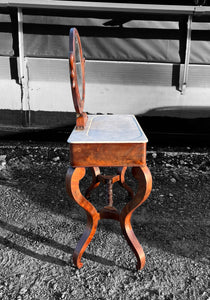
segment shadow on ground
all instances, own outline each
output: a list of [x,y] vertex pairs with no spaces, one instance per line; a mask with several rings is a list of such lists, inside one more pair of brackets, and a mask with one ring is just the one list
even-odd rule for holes
[[[208,293],[206,279],[209,269],[209,219],[210,165],[209,153],[193,153],[192,148],[185,152],[166,152],[153,148],[148,153],[148,164],[153,177],[153,190],[147,201],[135,211],[132,221],[134,231],[145,251],[147,259],[146,268],[138,275],[133,275],[135,271],[135,258],[124,240],[118,223],[111,220],[101,222],[94,238],[83,256],[84,266],[78,274],[72,263],[72,257],[74,249],[84,229],[86,222],[86,214],[66,195],[65,182],[65,176],[68,165],[68,149],[62,146],[37,145],[4,147],[0,148],[0,186],[1,205],[0,214],[0,240],[1,248],[0,253],[3,270],[2,275],[12,287],[10,292],[5,293],[9,298],[19,295],[22,287],[20,282],[16,290],[17,282],[10,274],[28,274],[32,278],[35,273],[37,277],[36,281],[42,288],[44,292],[38,292],[36,284],[25,279],[23,286],[27,286],[28,299],[33,299],[32,294],[41,299],[71,299],[76,299],[73,291],[80,289],[84,298],[91,299],[91,289],[94,296],[103,299],[112,299],[110,295],[119,299],[121,282],[127,296],[131,299],[172,299],[174,294],[177,299],[189,299],[189,293],[194,293],[200,297],[191,299],[204,299]],[[91,194],[91,202],[98,208],[106,205],[106,192],[104,187],[99,187]],[[114,188],[114,202],[120,210],[129,200],[126,191],[116,184]],[[80,184],[83,192],[91,184],[91,173],[87,170],[87,174]],[[128,169],[126,179],[130,187],[136,189],[136,183],[131,174],[131,169]],[[58,291],[52,292],[50,286],[52,278],[59,283],[60,298],[56,297]],[[89,276],[93,276],[90,280],[95,287],[84,288],[87,284]],[[96,286],[105,286],[105,290],[96,292]],[[171,288],[175,283],[176,279],[176,286],[171,293]],[[107,278],[111,278],[111,285],[107,282]],[[180,282],[184,279],[184,287]],[[192,292],[194,285],[197,289]]]

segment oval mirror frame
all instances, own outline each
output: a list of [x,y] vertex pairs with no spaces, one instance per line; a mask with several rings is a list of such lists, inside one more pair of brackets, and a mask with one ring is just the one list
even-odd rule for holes
[[[85,59],[83,56],[81,42],[79,34],[76,28],[71,28],[69,34],[69,60],[70,74],[71,86],[73,101],[76,112],[77,113],[81,115],[83,113],[85,97]],[[78,65],[76,60],[78,56],[79,54],[81,71],[79,75],[78,72]],[[79,53],[76,53],[78,49]]]

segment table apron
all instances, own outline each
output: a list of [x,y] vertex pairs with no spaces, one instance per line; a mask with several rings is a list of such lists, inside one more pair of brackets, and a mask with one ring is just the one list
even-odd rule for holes
[[70,162],[71,166],[76,167],[110,166],[133,166],[146,165],[146,143],[70,143]]

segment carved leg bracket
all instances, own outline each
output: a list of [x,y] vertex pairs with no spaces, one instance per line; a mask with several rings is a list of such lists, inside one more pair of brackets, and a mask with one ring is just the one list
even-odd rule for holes
[[117,173],[118,171],[119,176],[120,174],[120,179],[119,184],[125,189],[126,189],[130,197],[131,198],[135,197],[134,196],[133,190],[126,184],[125,179],[125,175],[127,168],[128,167],[119,167]]
[[85,196],[88,200],[90,198],[90,194],[92,190],[96,188],[100,185],[100,181],[98,179],[98,175],[100,175],[100,171],[99,167],[92,167],[91,169],[90,167],[92,174],[92,184],[90,186],[87,190],[85,194]]

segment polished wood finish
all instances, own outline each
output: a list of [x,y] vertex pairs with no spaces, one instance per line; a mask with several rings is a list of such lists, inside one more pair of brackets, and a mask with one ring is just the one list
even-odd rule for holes
[[86,113],[83,112],[83,113],[77,115],[76,120],[76,129],[79,130],[83,130],[85,128],[87,121],[88,117]]
[[99,167],[92,167],[91,169],[90,167],[92,174],[92,183],[88,189],[87,190],[85,194],[85,197],[88,199],[90,196],[91,191],[96,188],[100,185],[100,181],[99,181],[97,176],[100,174],[100,170]]
[[139,270],[143,268],[145,264],[145,255],[142,247],[136,237],[133,231],[131,223],[131,219],[132,215],[136,208],[140,206],[148,197],[151,191],[152,187],[152,179],[151,174],[147,166],[143,166],[141,167],[136,167],[132,168],[133,177],[134,176],[138,182],[138,189],[136,194],[132,200],[128,203],[126,205],[123,209],[120,215],[120,223],[122,231],[128,243],[136,256],[137,260],[137,269]]
[[[80,37],[78,32],[76,28],[72,28],[70,29],[69,38],[69,59],[70,77],[72,96],[75,109],[77,114],[76,127],[78,130],[84,129],[87,121],[87,114],[83,112],[84,107],[85,95],[85,59],[83,55]],[[76,57],[77,55],[76,50],[77,45],[79,48],[79,53],[80,63],[79,65],[81,69],[81,81],[83,82],[79,82],[79,78],[77,72],[76,63]],[[80,91],[79,87],[80,83],[82,86],[82,92],[80,95]]]
[[[145,255],[143,249],[133,231],[131,223],[131,217],[136,208],[142,204],[148,197],[151,191],[152,185],[152,178],[149,170],[146,165],[146,147],[147,139],[134,116],[129,115],[123,116],[116,115],[107,117],[89,116],[83,111],[84,106],[85,88],[85,71],[84,69],[85,61],[83,57],[80,38],[77,30],[74,28],[70,30],[70,73],[72,94],[75,108],[77,114],[76,125],[76,130],[73,131],[68,141],[70,145],[70,166],[67,172],[66,179],[66,188],[69,195],[76,203],[86,211],[87,217],[87,224],[83,234],[77,245],[73,255],[73,262],[77,268],[81,268],[83,264],[81,260],[83,253],[91,241],[96,231],[98,225],[98,221],[102,219],[111,219],[119,221],[121,226],[122,231],[129,245],[133,251],[137,259],[137,269],[139,270],[143,268],[145,264]],[[93,189],[97,188],[101,184],[105,184],[107,189],[107,204],[98,211],[88,200]],[[114,207],[113,190],[113,184],[117,182],[128,192],[131,199],[120,212]],[[85,196],[83,196],[80,190],[80,181],[85,175],[87,166],[91,169],[92,175],[92,182],[86,191]],[[125,183],[125,174],[128,166],[132,167],[132,173],[138,184],[138,188],[136,193]],[[118,167],[117,175],[102,175],[100,171],[100,167]],[[79,86],[78,78],[83,83]],[[76,60],[79,60],[79,64],[76,64]]]
[[81,258],[85,250],[89,244],[92,239],[94,235],[98,224],[98,220],[100,219],[100,215],[99,214],[95,208],[81,193],[79,187],[79,183],[81,179],[85,176],[85,168],[78,168],[74,169],[71,167],[69,167],[66,177],[66,188],[69,195],[69,196],[85,210],[87,215],[87,225],[85,230],[78,244],[77,245],[73,255],[73,261],[75,265],[79,268],[81,268],[83,264],[81,262]]
[[[130,202],[125,205],[121,212],[118,212],[111,202],[98,212],[94,206],[80,193],[79,182],[85,175],[85,168],[79,167],[75,168],[69,167],[66,177],[66,188],[70,197],[86,211],[87,217],[87,223],[86,228],[80,240],[77,245],[73,255],[73,262],[79,269],[83,265],[81,261],[82,256],[85,250],[91,241],[96,231],[99,219],[113,219],[119,221],[124,235],[127,241],[137,258],[137,269],[139,270],[143,268],[145,264],[145,254],[132,229],[131,220],[132,215],[136,208],[142,204],[146,200],[150,193],[152,186],[152,178],[148,168],[145,164],[144,166],[133,167],[132,170],[133,175],[138,182],[138,189],[135,195]],[[95,189],[99,182],[104,182],[107,180],[111,180],[111,182],[115,182],[119,181],[124,182],[124,173],[125,169],[123,167],[120,174],[111,178],[106,176],[102,179],[99,168],[92,169],[94,179],[91,187]],[[122,172],[122,180],[121,178],[121,174]],[[89,195],[90,189],[88,193]]]
[[80,167],[109,166],[114,166],[118,167],[125,166],[137,166],[146,164],[146,143],[94,143],[96,144],[90,143],[91,144],[85,143],[71,143],[70,146],[70,160],[71,166],[77,167],[82,166]]

